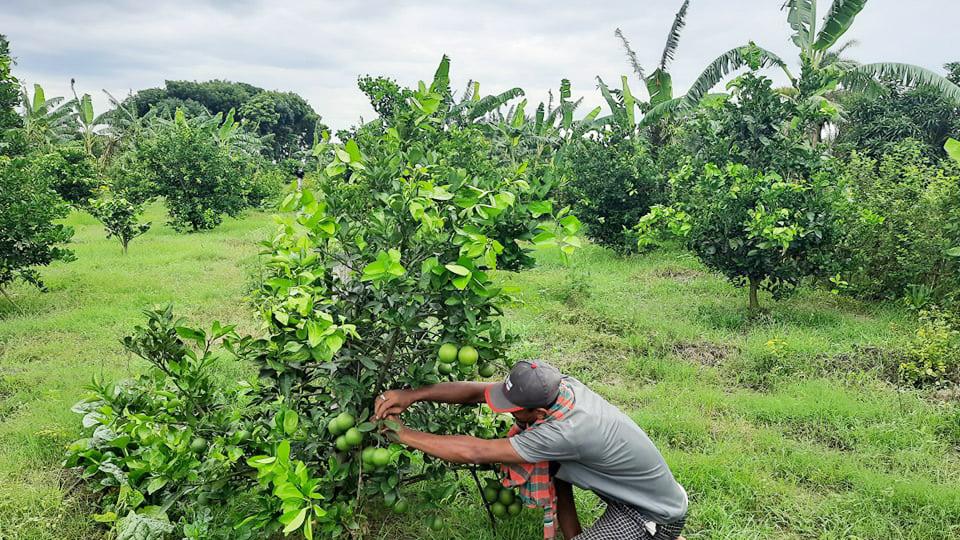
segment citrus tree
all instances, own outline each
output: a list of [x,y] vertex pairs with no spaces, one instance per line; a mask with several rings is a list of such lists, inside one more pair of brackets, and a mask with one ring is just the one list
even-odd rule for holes
[[73,253],[64,247],[74,234],[72,228],[56,222],[68,214],[69,208],[47,181],[47,177],[39,173],[36,165],[31,159],[24,157],[9,158],[0,156],[0,292],[9,299],[5,290],[16,278],[44,289],[37,267],[48,265],[55,261],[73,261]]
[[[282,201],[276,234],[263,243],[263,261],[254,296],[263,331],[258,337],[240,337],[217,322],[208,330],[187,327],[167,310],[150,312],[150,322],[125,341],[127,348],[150,362],[153,368],[140,382],[119,392],[100,384],[89,399],[77,406],[91,435],[72,445],[66,464],[83,468],[83,474],[110,487],[100,518],[125,531],[148,520],[159,531],[179,522],[185,533],[202,526],[239,539],[299,531],[305,538],[337,538],[362,532],[369,504],[386,505],[401,513],[411,508],[402,488],[413,481],[444,478],[450,466],[388,442],[371,419],[375,398],[386,389],[492,376],[506,368],[503,357],[510,340],[499,319],[511,295],[491,277],[505,246],[494,234],[511,209],[523,204],[536,232],[534,242],[558,247],[567,256],[576,248],[580,222],[532,188],[522,165],[502,176],[468,174],[461,160],[456,134],[446,129],[441,105],[447,88],[448,61],[445,57],[431,85],[422,83],[401,102],[399,122],[342,144],[323,143],[316,152],[329,155],[317,189],[294,190]],[[419,404],[406,413],[405,422],[420,429],[494,437],[504,433],[504,421],[478,408]],[[218,364],[236,357],[250,360],[259,368],[259,380],[225,388],[210,382]],[[455,492],[454,485],[440,483],[426,507],[437,507]],[[512,495],[504,493],[502,505],[511,514]],[[426,511],[431,527],[439,521]]]
[[233,118],[233,110],[226,115],[200,116],[189,118],[179,108],[172,119],[154,117],[148,135],[138,145],[134,157],[141,163],[137,169],[144,174],[143,182],[152,187],[152,195],[164,196],[171,218],[171,224],[178,230],[190,230],[195,231],[215,228],[222,220],[224,215],[234,216],[247,206],[247,179],[252,173],[252,164],[259,154],[260,144],[257,138],[242,131]]
[[120,242],[123,253],[127,253],[129,243],[135,238],[146,233],[150,229],[151,223],[139,223],[139,217],[142,212],[142,205],[136,204],[129,201],[120,194],[110,193],[109,189],[102,189],[99,197],[89,200],[89,212],[103,224],[108,238],[115,238]]

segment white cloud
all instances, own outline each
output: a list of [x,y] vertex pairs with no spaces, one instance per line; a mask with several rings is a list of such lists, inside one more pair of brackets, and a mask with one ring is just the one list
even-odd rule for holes
[[[295,91],[305,97],[332,127],[345,127],[373,113],[355,86],[358,74],[388,75],[408,84],[430,77],[442,53],[451,55],[455,89],[472,79],[480,80],[485,94],[521,85],[533,103],[546,99],[546,92],[566,76],[572,80],[575,95],[585,95],[587,107],[602,103],[593,78],[599,75],[612,84],[630,71],[613,31],[618,25],[627,34],[645,66],[655,66],[679,0],[614,1],[454,0],[443,2],[370,0],[363,2],[228,0],[91,0],[83,1],[7,0],[0,8],[0,26],[7,34],[18,62],[14,72],[26,82],[41,82],[51,95],[67,95],[71,76],[76,78],[80,90],[95,94],[100,110],[107,106],[100,87],[120,96],[131,90],[162,85],[164,79],[208,80],[216,78],[242,81],[266,88]],[[862,61],[889,60],[915,63],[934,69],[955,58],[954,21],[960,19],[960,6],[950,0],[920,0],[907,4],[893,0],[873,0],[859,17],[849,35],[862,43],[850,54]],[[780,0],[744,0],[736,3],[713,0],[693,0],[673,72],[676,88],[683,90],[707,63],[722,52],[751,39],[789,58],[795,57]]]

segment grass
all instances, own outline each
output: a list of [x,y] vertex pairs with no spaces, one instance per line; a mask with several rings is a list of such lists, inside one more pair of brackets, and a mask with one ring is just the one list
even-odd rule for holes
[[[538,253],[540,267],[523,273],[500,273],[501,282],[518,287],[520,302],[507,313],[506,324],[519,338],[510,356],[544,358],[584,381],[635,419],[657,443],[691,499],[687,539],[844,538],[950,539],[960,537],[960,413],[957,406],[937,404],[918,392],[899,390],[883,380],[884,368],[870,351],[895,350],[912,334],[911,318],[894,306],[866,304],[807,289],[777,304],[764,297],[770,313],[754,320],[745,315],[745,293],[706,271],[689,255],[672,251],[624,259],[589,246],[566,268],[550,253]],[[127,258],[89,217],[78,213],[69,219],[76,228],[76,262],[43,271],[52,292],[43,295],[22,287],[13,291],[26,316],[0,304],[0,384],[0,539],[91,538],[101,534],[86,516],[90,509],[58,465],[64,445],[78,434],[78,420],[68,409],[94,374],[118,379],[143,367],[123,354],[117,340],[140,321],[140,309],[172,300],[189,320],[253,323],[241,297],[259,240],[270,230],[269,219],[260,214],[229,222],[209,233],[181,236],[160,225],[133,243]],[[540,521],[535,511],[505,522],[492,534],[468,475],[459,478],[465,490],[451,507],[440,511],[448,527],[439,533],[425,530],[430,511],[376,519],[371,536],[384,539],[408,538],[515,540],[540,537]],[[600,511],[592,493],[577,493],[585,523]],[[159,208],[152,207],[151,219],[162,222]]]

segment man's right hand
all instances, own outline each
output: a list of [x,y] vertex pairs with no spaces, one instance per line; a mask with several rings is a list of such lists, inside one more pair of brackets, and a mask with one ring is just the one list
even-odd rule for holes
[[375,406],[374,417],[375,420],[383,419],[389,416],[397,416],[403,413],[415,400],[413,390],[389,390],[377,397]]

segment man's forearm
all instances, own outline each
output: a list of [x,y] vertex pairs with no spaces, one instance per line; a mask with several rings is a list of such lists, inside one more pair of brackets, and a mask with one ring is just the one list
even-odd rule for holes
[[415,401],[423,401],[454,404],[469,404],[480,403],[484,401],[484,393],[486,388],[491,383],[463,382],[447,382],[419,388],[412,390]]
[[507,439],[486,440],[470,436],[458,435],[437,435],[413,430],[403,427],[397,435],[398,442],[440,459],[454,463],[475,464],[500,463],[523,463],[522,459],[516,452]]

